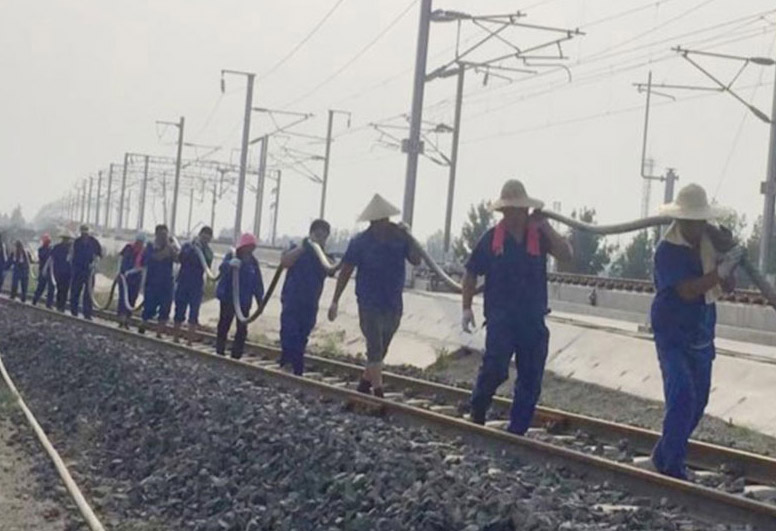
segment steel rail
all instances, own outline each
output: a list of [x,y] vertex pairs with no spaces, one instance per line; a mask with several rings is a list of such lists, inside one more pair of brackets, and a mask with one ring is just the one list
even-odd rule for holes
[[[219,368],[227,367],[253,379],[283,384],[323,396],[345,401],[351,406],[386,415],[405,424],[427,426],[486,446],[492,450],[503,450],[523,459],[570,468],[576,473],[596,480],[614,482],[634,493],[659,498],[667,498],[673,503],[681,506],[699,520],[710,523],[728,522],[745,523],[760,531],[776,528],[776,506],[688,482],[678,480],[632,466],[532,439],[511,434],[503,430],[477,425],[462,419],[398,402],[361,394],[349,389],[248,362],[223,357],[198,349],[115,328],[96,321],[87,321],[42,308],[20,305],[23,307],[61,321],[78,324],[126,340],[132,340],[156,347],[170,349]],[[21,304],[2,298],[2,305],[16,305]]]

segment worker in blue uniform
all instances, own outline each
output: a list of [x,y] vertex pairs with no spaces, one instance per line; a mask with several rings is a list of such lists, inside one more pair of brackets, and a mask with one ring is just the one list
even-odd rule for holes
[[96,260],[102,257],[102,248],[97,239],[90,235],[88,225],[84,224],[80,228],[80,236],[73,242],[71,263],[72,269],[72,276],[70,298],[70,311],[73,316],[79,316],[79,305],[82,301],[82,309],[84,317],[90,321],[92,317],[92,299],[91,294],[93,278],[93,270],[96,265]]
[[4,282],[10,256],[6,245],[4,239],[5,238],[3,233],[0,233],[0,292],[4,286]]
[[51,253],[52,269],[52,273],[56,290],[56,309],[60,312],[65,312],[67,304],[72,276],[72,263],[71,265],[73,241],[71,234],[65,230],[60,235],[61,242],[53,246]]
[[420,251],[410,234],[407,225],[391,223],[389,218],[401,212],[376,193],[358,220],[369,222],[369,227],[351,240],[342,261],[342,266],[328,314],[329,321],[334,321],[337,317],[339,300],[353,272],[357,268],[356,289],[360,328],[365,339],[367,363],[357,388],[359,392],[383,398],[384,394],[382,374],[383,363],[392,340],[399,327],[403,312],[403,290],[405,281],[407,260],[413,265],[419,265],[421,258]]
[[187,345],[193,344],[199,321],[199,313],[204,291],[204,283],[205,267],[211,268],[213,257],[213,253],[209,246],[213,236],[212,227],[204,226],[193,240],[184,244],[181,248],[179,255],[180,268],[178,272],[174,298],[175,305],[174,320],[174,342],[179,342],[182,323],[186,320],[188,311],[188,332]]
[[[235,318],[235,311],[233,295],[233,274],[237,268],[239,291],[239,303],[243,316],[249,317],[254,297],[260,306],[264,296],[264,285],[258,261],[253,255],[258,243],[255,237],[249,233],[244,233],[240,238],[234,253],[230,252],[226,254],[222,263],[219,268],[220,276],[217,286],[216,294],[220,304],[220,311],[217,331],[216,352],[225,357],[227,337],[232,322]],[[247,324],[237,319],[236,332],[232,346],[231,358],[238,359],[242,357],[247,336]]]
[[178,256],[178,251],[170,237],[168,227],[164,224],[155,226],[155,234],[154,241],[148,244],[143,254],[141,262],[146,269],[146,277],[144,293],[144,303],[142,315],[142,323],[139,328],[139,333],[144,333],[149,326],[151,320],[156,318],[158,322],[156,337],[162,338],[171,311],[174,286],[173,265]]
[[46,294],[46,307],[51,310],[54,304],[55,286],[50,263],[49,262],[52,250],[51,242],[51,238],[49,234],[43,234],[41,238],[41,245],[38,249],[37,253],[38,257],[38,283],[32,301],[32,305],[37,305],[45,291]]
[[22,303],[26,302],[27,291],[29,283],[30,267],[32,258],[20,240],[17,240],[14,245],[14,250],[11,256],[10,267],[12,270],[12,276],[11,299],[16,299],[18,294]]
[[125,283],[119,280],[118,284],[119,288],[119,295],[117,308],[117,312],[120,328],[129,329],[129,321],[131,317],[133,308],[138,298],[142,280],[142,272],[138,272],[142,267],[142,258],[145,247],[146,239],[146,234],[141,232],[137,234],[133,243],[129,243],[124,246],[119,254],[120,263],[119,268],[119,274],[124,276],[126,284],[126,294],[124,287]]
[[472,302],[476,289],[477,276],[485,276],[484,311],[487,326],[485,351],[471,398],[471,418],[474,423],[483,424],[497,388],[508,378],[510,361],[515,357],[517,373],[508,429],[511,433],[523,435],[529,429],[539,397],[548,350],[549,332],[545,324],[545,317],[548,312],[547,287],[547,254],[551,255],[563,263],[572,259],[572,249],[568,241],[555,231],[541,214],[542,202],[528,196],[522,182],[510,179],[503,186],[500,198],[491,204],[492,210],[501,212],[502,218],[496,226],[485,233],[475,247],[466,265],[466,271],[463,281],[463,300],[462,325],[465,332],[475,325]]
[[656,249],[654,273],[656,292],[651,311],[651,320],[663,382],[665,409],[662,434],[652,452],[652,463],[659,472],[676,478],[687,479],[686,458],[689,438],[701,419],[708,402],[711,384],[712,363],[715,356],[716,301],[723,292],[734,289],[733,273],[745,254],[741,246],[719,246],[719,230],[709,222],[726,215],[728,210],[709,204],[705,190],[696,184],[690,184],[680,190],[675,202],[662,206],[661,214],[675,220]]
[[299,246],[293,245],[281,256],[281,266],[287,270],[281,297],[282,306],[280,335],[282,351],[279,363],[281,367],[291,365],[294,374],[302,376],[304,369],[304,355],[310,334],[316,323],[319,302],[327,272],[312,246],[314,244],[323,249],[330,233],[330,224],[324,220],[318,219],[311,224],[308,237]]

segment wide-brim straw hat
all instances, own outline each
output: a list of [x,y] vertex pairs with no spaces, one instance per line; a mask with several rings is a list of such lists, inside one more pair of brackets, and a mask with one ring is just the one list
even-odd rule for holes
[[501,210],[505,208],[528,208],[539,209],[543,208],[544,204],[541,200],[533,198],[528,195],[522,182],[513,179],[508,181],[503,185],[500,198],[492,202],[489,206],[490,210],[495,211]]
[[401,211],[385,199],[380,194],[375,194],[358,219],[359,222],[369,222],[392,217],[401,213]]
[[729,209],[709,203],[706,191],[700,185],[694,184],[689,184],[680,190],[674,202],[662,205],[659,209],[660,215],[666,216],[674,219],[685,220],[711,220],[718,219],[731,213]]

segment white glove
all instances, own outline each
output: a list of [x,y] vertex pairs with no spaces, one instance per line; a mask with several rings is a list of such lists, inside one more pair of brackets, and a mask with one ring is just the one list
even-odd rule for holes
[[334,302],[330,305],[328,312],[328,320],[334,322],[332,321],[336,320],[338,313],[338,303]]
[[730,277],[743,258],[745,250],[742,246],[737,245],[722,256],[722,261],[718,264],[717,269],[718,276],[721,278],[726,279]]
[[471,333],[471,328],[477,327],[476,326],[474,315],[472,309],[464,309],[462,313],[462,318],[461,322],[463,332]]
[[241,265],[241,260],[238,258],[232,258],[229,263],[231,267],[235,267],[239,268]]

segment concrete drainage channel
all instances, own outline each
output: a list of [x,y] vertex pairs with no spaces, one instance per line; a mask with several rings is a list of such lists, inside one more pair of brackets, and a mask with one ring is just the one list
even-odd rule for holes
[[[249,378],[284,384],[314,394],[344,401],[354,408],[390,416],[392,420],[406,425],[431,427],[493,450],[499,450],[533,462],[552,463],[600,481],[610,481],[636,494],[668,499],[684,507],[695,517],[710,522],[724,521],[751,525],[758,529],[772,529],[776,524],[776,507],[750,498],[663,477],[604,457],[613,457],[621,449],[611,445],[592,444],[587,435],[569,435],[557,432],[556,428],[565,422],[561,412],[544,411],[539,417],[542,422],[553,419],[553,427],[536,429],[531,438],[516,437],[498,428],[495,424],[485,427],[475,426],[460,418],[457,403],[448,399],[452,396],[458,399],[466,391],[390,374],[385,382],[398,390],[410,389],[410,393],[398,392],[388,395],[386,401],[358,394],[349,389],[348,381],[359,367],[341,362],[316,358],[309,359],[317,373],[310,374],[305,378],[298,378],[272,368],[276,352],[252,344],[247,353],[259,355],[261,359],[235,361],[208,354],[201,348],[186,348],[166,341],[119,330],[100,322],[86,322],[40,309],[35,309],[47,318],[73,323],[109,336],[141,342],[155,347],[175,350],[221,370],[236,371]],[[567,426],[578,426],[585,418],[565,419]],[[593,446],[593,453],[604,453],[600,456],[583,452]],[[767,492],[768,485],[758,491]]]

